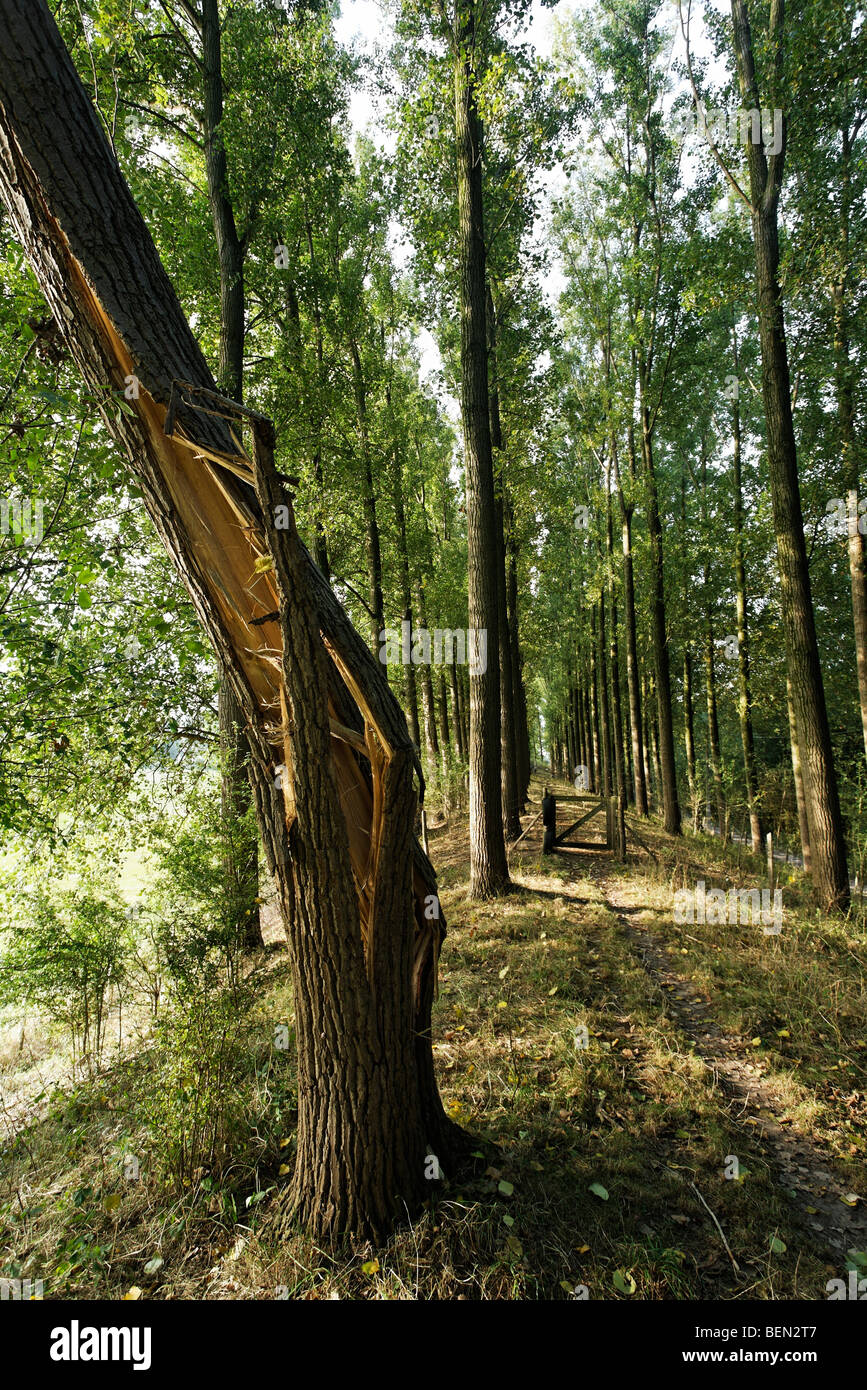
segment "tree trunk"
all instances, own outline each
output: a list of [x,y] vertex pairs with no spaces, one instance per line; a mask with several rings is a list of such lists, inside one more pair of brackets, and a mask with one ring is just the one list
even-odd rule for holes
[[452,716],[455,739],[459,758],[462,762],[466,760],[466,749],[462,719],[456,667],[452,662],[450,666],[450,680],[452,699]]
[[[614,752],[615,788],[619,800],[625,805],[627,797],[627,782],[624,761],[624,746],[620,684],[620,669],[617,630],[618,620],[614,572],[613,541],[613,526],[610,481],[610,475],[606,481],[606,564],[610,622],[609,657],[611,688],[612,739]],[[612,449],[616,448],[616,443],[612,438]]]
[[720,834],[724,842],[726,838],[726,816],[722,774],[721,753],[717,704],[714,641],[714,633],[711,621],[708,617],[705,634],[705,662],[709,752]]
[[504,837],[508,840],[515,841],[521,834],[519,810],[512,657],[508,618],[505,540],[504,475],[504,457],[497,369],[497,334],[493,297],[489,286],[486,299],[487,311],[490,421],[492,453],[494,464],[496,567],[498,627],[501,638],[499,644],[501,759],[501,779]]
[[461,311],[461,401],[465,457],[469,616],[470,626],[487,634],[487,670],[470,672],[470,895],[487,899],[509,888],[509,876],[504,837],[501,781],[498,604],[496,521],[489,405],[486,315],[486,255],[484,237],[481,148],[481,125],[476,104],[475,42],[476,34],[476,0],[471,0],[459,10],[454,61],[458,208],[458,247]]
[[[249,750],[244,729],[245,725],[244,714],[233,693],[230,681],[224,677],[219,687],[219,719],[222,766],[221,790],[222,814],[228,836],[234,837],[232,826],[243,820],[253,803],[249,769]],[[262,946],[258,901],[259,888],[258,842],[254,831],[243,844],[232,844],[225,857],[225,881],[237,906],[236,913],[239,939],[246,954]]]
[[[275,512],[292,504],[274,471],[268,423],[219,396],[221,411],[252,422],[257,436],[252,459],[237,445],[223,419],[200,409],[214,400],[212,379],[44,0],[0,0],[0,198],[74,359],[140,484],[145,504],[227,672],[246,719],[262,836],[277,879],[292,951],[298,1031],[299,1145],[292,1191],[294,1207],[320,1241],[346,1232],[380,1238],[396,1216],[423,1198],[426,1145],[444,1159],[463,1142],[442,1111],[433,1075],[429,1012],[444,922],[424,909],[436,900],[433,870],[411,838],[414,753],[402,714],[381,672],[293,530],[276,529]],[[141,384],[129,414],[115,404],[131,373]],[[274,764],[281,760],[284,797],[276,795]],[[279,608],[280,621],[255,622]],[[255,563],[270,552],[271,571]]]
[[700,794],[697,783],[694,726],[694,714],[692,688],[692,655],[688,647],[685,647],[683,661],[683,684],[684,730],[688,785],[691,805],[693,832],[697,831],[700,823]]
[[602,745],[600,734],[599,705],[599,677],[597,657],[597,642],[595,608],[590,607],[590,645],[589,668],[590,714],[593,765],[593,784],[596,791],[602,793],[604,789],[603,777],[604,775]]
[[607,659],[605,598],[604,590],[600,595],[598,607],[599,615],[598,648],[600,736],[602,759],[602,785],[604,797],[611,798],[613,787],[613,766]]
[[[223,90],[221,35],[217,0],[204,0],[202,11],[203,98],[203,122],[208,196],[218,255],[220,291],[220,324],[218,382],[223,393],[239,403],[243,401],[245,322],[244,251],[238,234],[228,183],[228,162],[222,136]],[[243,717],[224,675],[219,692],[220,735],[222,755],[222,801],[225,813],[242,819],[252,805],[252,790],[248,774],[249,752]],[[237,862],[226,865],[229,881],[237,885],[241,934],[245,949],[251,951],[262,944],[258,915],[258,839],[252,830],[246,846],[237,848]]]
[[801,757],[791,681],[787,675],[786,686],[791,758],[804,872],[811,873],[811,859],[809,825],[806,808],[807,800],[805,792]]
[[677,835],[681,833],[681,819],[677,788],[670,667],[666,622],[662,529],[660,518],[649,411],[645,400],[644,369],[641,373],[642,387],[642,453],[647,490],[647,516],[650,541],[652,587],[651,610],[651,629],[655,669],[659,742],[658,746],[664,826],[670,834]]
[[218,0],[201,0],[201,23],[203,63],[203,100],[205,163],[209,202],[218,251],[220,294],[220,324],[218,381],[221,392],[237,401],[242,401],[245,324],[244,253],[238,233],[229,189],[227,157],[222,133],[223,111],[223,87],[220,20]]
[[359,348],[355,338],[350,338],[350,350],[352,358],[353,380],[360,445],[362,477],[362,496],[365,520],[365,541],[368,567],[369,613],[371,625],[371,650],[378,656],[385,626],[381,550],[369,438],[365,381]]
[[616,475],[621,508],[624,598],[624,622],[626,645],[626,670],[636,812],[645,818],[648,813],[648,795],[645,768],[642,712],[637,649],[635,598],[631,535],[632,507],[625,502],[618,471]]
[[[802,757],[813,874],[821,904],[828,910],[845,910],[849,901],[849,882],[844,833],[816,633],[800,497],[785,328],[779,280],[778,205],[785,152],[785,121],[782,149],[768,159],[762,144],[747,143],[762,365],[762,389],[767,432],[768,462],[780,580],[780,600],[798,737]],[[732,0],[735,50],[742,98],[749,108],[760,108],[746,0]],[[782,79],[783,6],[772,7],[772,33],[769,38],[777,86]]]
[[[312,456],[314,479],[317,490],[317,498],[314,522],[314,557],[326,580],[330,582],[331,574],[324,517],[324,500],[326,496],[321,442],[323,426],[322,395],[324,388],[324,351],[322,323],[318,292],[314,287],[312,307],[316,342],[316,373],[317,395],[313,416],[313,428],[314,448]],[[315,271],[316,262],[311,220],[305,216],[305,227],[311,270]]]
[[846,125],[840,131],[843,173],[840,206],[840,270],[831,288],[834,322],[834,359],[837,418],[841,468],[849,518],[848,533],[848,549],[857,674],[864,746],[867,754],[867,564],[864,539],[857,521],[858,514],[859,464],[856,441],[853,378],[855,369],[850,357],[849,299],[850,289],[850,242],[852,137]]
[[[421,686],[426,749],[430,764],[435,771],[439,755],[439,745],[436,727],[436,715],[430,662],[421,665]],[[428,627],[424,585],[421,579],[416,579],[416,604],[420,619],[421,629],[429,632]]]
[[[403,470],[399,451],[395,449],[393,459],[393,492],[397,533],[399,569],[403,621],[408,622],[411,641],[413,616],[412,609],[410,571],[407,546],[405,510],[403,488]],[[410,733],[416,748],[420,749],[420,736],[416,674],[414,664],[410,661],[404,668],[406,699],[409,715]]]
[[520,647],[518,612],[518,546],[515,530],[514,508],[506,491],[504,495],[505,519],[505,534],[507,565],[507,590],[508,630],[511,649],[511,666],[513,685],[513,709],[515,720],[515,735],[517,786],[519,808],[523,808],[526,804],[530,779],[530,751],[526,695],[523,677],[523,658]]
[[[761,854],[764,842],[764,830],[758,806],[759,791],[757,766],[754,745],[750,677],[750,656],[747,595],[744,552],[741,434],[739,402],[736,395],[733,404],[733,474],[735,553],[734,561],[738,658],[738,708],[753,853]],[[735,377],[737,382],[739,368],[736,326],[732,328]]]

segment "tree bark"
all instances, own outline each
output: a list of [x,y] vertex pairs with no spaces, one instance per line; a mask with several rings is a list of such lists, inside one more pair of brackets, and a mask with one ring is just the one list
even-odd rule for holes
[[[221,411],[253,422],[257,440],[252,460],[236,443],[221,416],[202,413],[215,385],[44,0],[0,0],[0,197],[72,355],[141,486],[145,504],[227,672],[246,719],[262,836],[277,879],[292,947],[299,1062],[299,1155],[292,1187],[294,1209],[322,1241],[346,1232],[379,1239],[397,1215],[423,1198],[426,1145],[445,1160],[464,1140],[444,1115],[433,1076],[429,1010],[444,922],[424,911],[437,892],[431,866],[411,839],[414,753],[402,714],[372,656],[292,529],[278,529],[274,513],[292,504],[273,468],[268,424],[221,397]],[[141,385],[128,413],[116,404],[131,373]],[[286,766],[282,802],[274,786],[277,760]],[[255,562],[270,553],[270,572]]]
[[859,463],[855,419],[853,380],[855,369],[850,356],[849,298],[851,289],[850,246],[852,136],[846,124],[840,130],[842,170],[842,183],[840,203],[840,267],[831,289],[834,323],[834,367],[841,469],[847,498],[849,570],[859,696],[864,746],[867,754],[867,559],[865,555],[865,541],[858,524]]
[[692,826],[694,833],[699,827],[701,798],[697,783],[694,726],[694,714],[692,688],[692,655],[687,645],[684,650],[683,663],[683,683],[684,729],[687,774],[692,816]]
[[356,339],[351,336],[350,344],[356,412],[360,443],[362,478],[362,496],[365,520],[365,540],[368,570],[369,612],[371,627],[371,647],[374,654],[378,655],[385,625],[381,549],[369,438],[366,388],[360,352]]
[[501,784],[503,811],[503,826],[505,839],[515,841],[522,833],[519,812],[512,657],[508,618],[505,544],[504,474],[504,457],[497,366],[497,331],[493,297],[489,285],[486,298],[487,315],[490,424],[492,456],[496,462],[494,479],[497,600],[498,627],[501,638],[499,645],[501,760]]
[[520,647],[518,608],[518,544],[516,533],[514,509],[507,490],[504,494],[505,518],[505,533],[507,564],[507,598],[509,639],[511,648],[511,665],[513,685],[513,709],[515,720],[515,735],[518,806],[522,809],[526,804],[530,778],[530,767],[531,763],[526,694],[523,676],[523,657]]
[[487,633],[487,668],[471,673],[469,760],[470,780],[470,895],[482,899],[497,895],[510,886],[504,836],[500,760],[500,715],[497,556],[494,489],[489,406],[486,317],[486,254],[484,236],[481,149],[481,124],[476,103],[476,74],[474,68],[477,0],[469,0],[458,8],[455,37],[454,66],[458,208],[458,248],[461,312],[461,406],[464,438],[467,515],[469,626]]
[[658,754],[659,758],[664,827],[670,834],[677,835],[681,833],[681,818],[677,786],[673,723],[673,712],[666,616],[663,546],[649,409],[645,397],[645,372],[643,368],[640,374],[642,401],[642,454],[647,491],[647,517],[650,540],[652,589],[651,596],[651,630],[656,680],[657,712],[659,737]]
[[[785,118],[781,150],[767,158],[762,143],[747,142],[762,366],[762,388],[767,434],[768,461],[780,581],[780,599],[798,737],[802,757],[813,876],[822,906],[829,910],[845,910],[850,898],[845,840],[816,633],[799,486],[786,337],[779,280],[778,206],[785,154]],[[760,108],[746,0],[732,0],[735,51],[741,93],[747,108]],[[769,39],[776,97],[783,91],[783,0],[772,0]]]
[[787,675],[786,687],[787,693],[787,709],[789,726],[791,758],[804,872],[811,873],[811,858],[809,826],[806,807],[807,801],[804,785],[803,772],[791,681]]
[[648,813],[648,795],[645,771],[642,711],[637,649],[635,599],[631,532],[633,508],[624,495],[615,449],[613,459],[622,523],[622,537],[624,601],[624,624],[626,647],[626,671],[632,751],[635,803],[637,813],[645,818]]
[[[399,571],[403,620],[409,623],[411,640],[413,619],[410,572],[407,544],[402,462],[399,450],[395,449],[393,457],[393,494],[397,532]],[[414,666],[411,661],[404,668],[405,687],[411,737],[416,748],[421,749],[416,675]]]
[[[223,818],[228,836],[233,836],[232,826],[243,820],[253,803],[249,766],[250,754],[245,732],[244,714],[234,694],[229,680],[223,677],[219,689],[219,722],[222,763],[221,794]],[[238,935],[243,951],[249,953],[263,946],[259,913],[259,869],[258,842],[254,830],[245,843],[236,844],[232,841],[225,857],[225,881],[236,907]]]
[[[734,564],[738,653],[738,708],[753,853],[761,854],[764,842],[764,829],[759,811],[759,783],[754,743],[750,678],[750,653],[747,592],[744,553],[744,531],[740,411],[738,397],[733,402],[733,474],[735,549]],[[736,327],[734,323],[732,327],[733,349],[733,363],[737,383],[739,367]]]

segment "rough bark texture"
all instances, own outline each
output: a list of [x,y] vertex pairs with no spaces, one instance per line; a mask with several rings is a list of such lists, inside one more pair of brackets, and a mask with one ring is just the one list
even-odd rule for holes
[[681,819],[677,785],[674,745],[673,710],[667,630],[662,533],[649,413],[648,406],[642,404],[642,453],[647,491],[647,516],[650,539],[652,592],[651,607],[651,629],[656,680],[658,731],[658,751],[664,823],[665,829],[673,835],[681,834]]
[[[203,125],[208,196],[218,257],[220,292],[220,323],[218,381],[223,394],[238,402],[243,402],[245,329],[244,247],[238,233],[228,182],[228,162],[222,135],[224,89],[220,21],[217,0],[204,0],[201,12],[203,99]],[[220,687],[220,727],[223,752],[222,795],[224,810],[242,818],[252,804],[252,791],[248,775],[249,751],[242,714],[225,676]],[[226,867],[241,892],[238,900],[246,919],[245,944],[248,950],[262,944],[256,902],[258,894],[258,845],[254,830],[247,848],[238,852],[237,862]]]
[[475,0],[459,7],[454,60],[458,209],[458,247],[461,313],[461,404],[464,440],[467,510],[469,626],[487,632],[487,669],[470,674],[470,893],[478,899],[493,896],[508,888],[509,878],[502,819],[498,613],[494,488],[490,428],[486,320],[486,255],[484,243],[480,120],[475,103]]
[[859,448],[855,425],[854,386],[855,368],[850,356],[849,302],[851,291],[850,243],[852,135],[845,123],[840,130],[842,177],[840,204],[840,266],[831,288],[834,323],[834,367],[841,469],[849,513],[848,548],[852,609],[863,741],[867,753],[867,562],[864,537],[855,518],[858,514],[859,464],[858,452]]
[[523,676],[523,655],[520,648],[518,605],[518,548],[514,510],[507,491],[504,497],[505,515],[505,537],[507,561],[507,596],[509,641],[511,648],[511,664],[513,684],[513,707],[515,719],[515,741],[517,765],[517,784],[518,798],[521,808],[526,804],[530,779],[531,763],[526,694]]
[[369,438],[366,389],[359,347],[353,337],[350,342],[353,372],[353,383],[361,458],[360,463],[365,525],[365,542],[367,558],[372,651],[378,654],[385,625],[381,549]]
[[692,655],[688,647],[684,649],[683,664],[683,687],[684,731],[688,786],[690,798],[693,831],[697,831],[700,823],[700,793],[697,785],[694,725],[694,713],[692,687]]
[[[757,854],[761,853],[764,840],[764,831],[758,805],[759,790],[757,765],[754,743],[750,679],[750,656],[746,575],[744,555],[744,530],[740,409],[737,396],[733,402],[733,472],[735,549],[734,564],[738,650],[738,709],[744,764],[746,790],[750,821],[752,851]],[[736,380],[739,369],[736,332],[733,326],[734,367]]]
[[[296,1209],[322,1239],[345,1231],[381,1236],[395,1215],[422,1196],[425,1144],[444,1160],[461,1139],[444,1115],[433,1079],[429,1011],[444,921],[424,908],[436,895],[434,872],[411,837],[415,756],[403,716],[376,662],[294,532],[276,529],[273,507],[291,503],[272,467],[267,422],[256,422],[260,443],[254,462],[237,447],[222,413],[240,434],[241,407],[214,398],[212,378],[46,5],[40,0],[0,0],[0,196],[70,351],[141,486],[147,509],[187,588],[244,711],[262,833],[293,937],[299,1058],[299,1156],[293,1187]],[[115,407],[128,374],[141,382],[133,415]],[[275,791],[275,765],[286,764],[282,801]],[[279,609],[280,621],[253,622]],[[270,551],[274,569],[256,567]]]
[[[398,544],[399,571],[402,607],[402,619],[410,624],[409,630],[411,635],[413,618],[411,594],[411,583],[407,544],[402,465],[399,454],[395,452],[393,463],[393,493]],[[408,709],[410,733],[416,749],[420,749],[420,734],[416,675],[414,666],[411,661],[404,667],[405,677],[406,701]]]
[[[638,667],[634,580],[631,533],[633,508],[631,503],[625,499],[615,450],[612,456],[621,514],[623,563],[624,615],[626,674],[631,740],[635,807],[638,814],[645,817],[648,813],[648,794],[645,774],[641,698]],[[634,455],[634,444],[629,452]]]
[[[249,769],[249,749],[246,738],[244,713],[234,694],[230,681],[224,677],[219,688],[219,723],[222,760],[222,813],[227,826],[242,819],[248,813],[253,797]],[[225,867],[226,881],[237,904],[239,936],[245,952],[252,952],[263,945],[258,910],[259,882],[258,844],[254,828],[246,844],[234,845],[226,857]]]
[[488,287],[487,307],[490,393],[490,422],[492,453],[496,459],[495,496],[495,530],[498,630],[501,636],[499,647],[501,758],[501,781],[504,835],[507,840],[516,840],[521,834],[518,799],[518,782],[515,732],[514,687],[512,667],[512,650],[509,634],[505,545],[504,537],[505,521],[504,495],[505,483],[503,475],[504,458],[497,364],[496,324],[493,298]]
[[[763,144],[747,142],[762,368],[762,390],[767,432],[768,463],[780,580],[780,600],[799,745],[801,752],[813,875],[822,905],[828,909],[845,909],[849,900],[849,883],[844,833],[818,648],[800,496],[787,347],[779,280],[778,208],[785,154],[785,118],[781,151],[766,157]],[[760,107],[750,27],[745,0],[732,0],[735,51],[741,93],[746,108]],[[772,0],[769,28],[773,97],[781,96],[783,69],[783,0]]]
[[791,759],[804,872],[809,874],[811,870],[811,856],[809,826],[806,809],[806,799],[800,750],[791,681],[787,676],[787,708],[790,736]]

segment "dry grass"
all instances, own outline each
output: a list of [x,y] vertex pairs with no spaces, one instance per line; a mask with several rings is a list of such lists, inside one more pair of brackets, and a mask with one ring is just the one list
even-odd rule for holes
[[[148,1050],[118,1061],[96,1081],[56,1093],[47,1110],[1,1149],[0,1265],[46,1281],[46,1296],[120,1297],[133,1285],[161,1298],[570,1298],[583,1286],[591,1298],[824,1298],[826,1279],[840,1273],[823,1248],[799,1228],[754,1127],[746,1124],[671,1014],[606,899],[614,885],[665,942],[680,973],[711,998],[715,1020],[759,1055],[791,1124],[817,1139],[857,1191],[864,1160],[864,930],[858,922],[833,923],[810,912],[800,890],[784,890],[787,916],[783,937],[767,939],[749,928],[674,926],[671,894],[689,875],[728,885],[751,867],[709,840],[673,847],[657,828],[642,833],[660,857],[619,868],[594,855],[564,855],[542,861],[534,833],[512,854],[516,892],[495,903],[473,904],[467,897],[466,826],[456,822],[430,836],[448,925],[434,1022],[438,1073],[449,1112],[484,1143],[472,1172],[446,1175],[420,1219],[399,1229],[385,1249],[319,1249],[303,1234],[279,1242],[273,1233],[278,1196],[293,1155],[293,1056],[272,1051],[273,1021],[292,1019],[286,960],[273,962],[245,1072],[244,1114],[229,1151],[185,1191],[163,1188],[142,1113],[153,1061]],[[123,1181],[123,1153],[142,1155],[141,1182]],[[744,1181],[726,1181],[723,1161],[734,1152],[749,1173]],[[709,1209],[716,1218],[741,1272],[736,1273]],[[576,1046],[585,1027],[590,1047]]]

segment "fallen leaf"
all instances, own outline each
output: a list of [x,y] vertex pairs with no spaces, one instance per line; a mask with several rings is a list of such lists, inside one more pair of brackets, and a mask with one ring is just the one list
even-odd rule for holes
[[600,1199],[605,1201],[609,1200],[609,1193],[603,1185],[597,1182],[595,1182],[590,1185],[588,1190],[599,1197]]
[[124,1301],[134,1301],[140,1299],[142,1291],[138,1286],[132,1286],[124,1296]]
[[498,1191],[503,1195],[508,1197],[514,1194],[514,1185],[506,1180],[501,1180],[498,1184]]
[[375,1274],[379,1271],[380,1265],[378,1259],[374,1258],[374,1259],[363,1263],[361,1267],[363,1273],[368,1276],[371,1276]]

